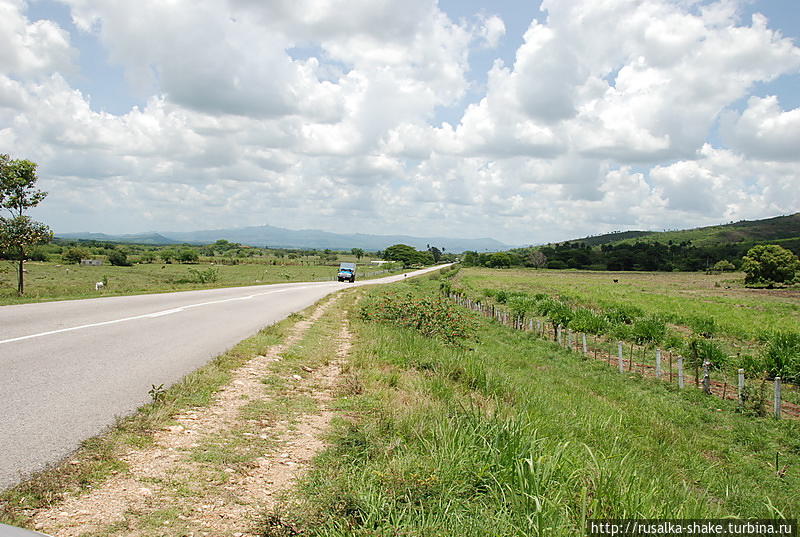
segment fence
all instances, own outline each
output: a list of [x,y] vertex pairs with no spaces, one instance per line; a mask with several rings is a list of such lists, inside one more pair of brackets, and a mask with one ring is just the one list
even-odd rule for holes
[[[556,344],[588,357],[606,361],[611,366],[615,366],[620,373],[635,373],[678,385],[680,390],[690,386],[703,390],[708,395],[736,401],[738,410],[752,410],[761,415],[771,415],[778,419],[784,417],[800,419],[800,393],[798,387],[782,383],[780,376],[770,380],[766,378],[746,378],[744,369],[737,369],[735,380],[725,371],[712,369],[710,363],[686,364],[683,356],[664,350],[611,340],[605,337],[576,332],[559,325],[554,326],[541,318],[517,317],[507,310],[473,300],[459,293],[452,292],[447,296],[458,304],[516,330],[526,331],[542,338],[550,339]],[[694,370],[687,380],[687,365]]]

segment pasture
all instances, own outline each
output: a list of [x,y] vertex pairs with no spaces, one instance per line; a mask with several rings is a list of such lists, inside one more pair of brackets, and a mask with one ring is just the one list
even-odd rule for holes
[[[236,265],[216,264],[207,261],[193,264],[137,264],[127,267],[109,265],[95,266],[70,265],[32,261],[26,263],[25,296],[19,298],[16,293],[16,274],[9,262],[0,262],[0,305],[31,302],[164,292],[224,287],[307,281],[334,280],[338,266],[338,261],[334,264],[275,264],[242,262]],[[386,268],[359,264],[359,278],[379,277],[385,274],[374,274]],[[106,281],[102,289],[95,291],[96,283]],[[197,274],[216,275],[214,279],[201,277]]]

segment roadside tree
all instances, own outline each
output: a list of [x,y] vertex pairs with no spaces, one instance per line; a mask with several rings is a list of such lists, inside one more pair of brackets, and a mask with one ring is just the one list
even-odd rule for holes
[[0,208],[6,209],[11,216],[7,217],[0,216],[0,256],[17,262],[18,282],[17,291],[19,295],[24,295],[24,263],[36,245],[47,243],[54,237],[49,227],[42,223],[33,220],[25,214],[31,208],[35,207],[46,197],[47,193],[36,188],[37,176],[35,163],[27,160],[13,160],[7,155],[0,155]]

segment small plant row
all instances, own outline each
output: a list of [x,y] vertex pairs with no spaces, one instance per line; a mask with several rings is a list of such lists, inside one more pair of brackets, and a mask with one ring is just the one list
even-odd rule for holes
[[627,305],[618,305],[608,308],[591,308],[574,305],[567,300],[542,293],[532,295],[524,292],[484,289],[478,302],[492,302],[506,308],[517,321],[536,316],[545,318],[553,327],[561,326],[575,331],[632,343],[647,348],[663,348],[685,356],[691,366],[699,366],[708,361],[715,370],[731,370],[744,369],[748,375],[774,377],[779,376],[787,382],[800,384],[800,332],[786,331],[775,331],[763,333],[759,338],[760,350],[755,353],[737,354],[734,358],[716,336],[717,328],[715,318],[708,316],[691,316],[682,319],[683,325],[664,315],[645,314],[640,308]]
[[[635,309],[615,308],[608,312],[573,307],[561,300],[544,294],[507,293],[498,300],[485,300],[496,297],[495,290],[485,290],[482,300],[475,300],[443,286],[449,297],[458,304],[493,318],[516,329],[530,331],[586,354],[593,352],[595,357],[618,361],[619,369],[657,375],[683,386],[683,365],[693,368],[696,386],[727,399],[741,397],[741,404],[748,403],[755,414],[766,414],[766,382],[782,375],[771,375],[752,366],[754,357],[730,359],[720,344],[713,339],[713,320],[697,323],[689,336],[684,336],[656,316],[636,315]],[[758,358],[765,361],[788,355],[796,357],[800,354],[800,338],[795,339],[785,333],[777,333],[767,343]],[[721,367],[749,363],[751,369],[738,368],[733,377],[747,373],[751,384],[743,393],[737,393],[735,384],[728,385]],[[793,402],[797,395],[792,386],[786,386],[784,397],[788,394],[790,401],[785,412],[800,415],[800,407]],[[646,355],[661,356],[665,349],[664,362],[669,361],[669,368],[655,364],[647,364]],[[628,359],[624,357],[622,340],[629,343]],[[783,377],[781,381],[792,382],[795,378]],[[722,380],[712,380],[711,375],[715,370],[717,378]],[[679,372],[675,374],[673,365],[678,365]]]

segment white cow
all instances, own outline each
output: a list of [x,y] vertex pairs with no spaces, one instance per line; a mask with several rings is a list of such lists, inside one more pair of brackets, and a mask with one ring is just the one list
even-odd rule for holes
[[95,286],[95,290],[98,291],[106,286],[104,284],[103,282],[96,282]]

